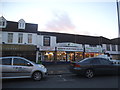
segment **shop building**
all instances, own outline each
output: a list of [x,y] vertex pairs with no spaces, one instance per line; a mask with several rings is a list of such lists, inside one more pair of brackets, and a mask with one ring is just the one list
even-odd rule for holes
[[82,56],[83,52],[83,48],[82,44],[70,43],[72,42],[68,43],[70,42],[64,43],[66,42],[62,43],[57,43],[56,52],[57,50],[57,61],[60,61],[58,60],[63,61],[67,61],[67,62],[71,61],[75,61],[79,60],[83,58]]
[[119,41],[120,43],[120,38],[114,38],[116,39],[111,39],[111,43],[109,44],[103,44],[103,50],[107,51],[105,52],[108,53],[112,56],[112,59],[115,59],[120,60],[120,45]]
[[59,43],[66,43],[64,44],[68,43],[72,43],[81,44],[83,48],[83,52],[81,53],[83,53],[82,57],[84,58],[89,57],[100,55],[106,53],[108,53],[113,57],[111,58],[120,60],[120,45],[119,41],[120,43],[120,38],[110,39],[100,36],[89,36],[85,35],[71,34],[64,33],[48,32],[41,32],[41,35],[47,35],[56,36],[57,40],[56,42]]
[[0,51],[1,51],[1,56],[19,56],[24,57],[28,59],[33,61],[38,62],[39,58],[39,52],[43,50],[41,49],[47,47],[55,46],[56,42],[56,37],[52,36],[40,35],[38,31],[38,26],[37,24],[27,23],[22,19],[21,19],[17,22],[11,21],[7,21],[4,17],[0,17],[0,35],[1,33],[0,38],[0,46],[2,47]]

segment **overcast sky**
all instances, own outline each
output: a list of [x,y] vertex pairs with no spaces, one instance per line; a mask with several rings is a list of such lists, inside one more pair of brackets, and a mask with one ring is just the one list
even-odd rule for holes
[[41,31],[57,32],[66,33],[78,34],[83,35],[102,36],[109,38],[117,38],[118,36],[118,30],[117,11],[116,0],[92,0],[4,0],[0,1],[2,2],[0,7],[2,8],[1,16],[3,16],[9,21],[20,21],[18,20],[23,19],[27,22],[25,23],[33,23],[38,24],[38,30]]

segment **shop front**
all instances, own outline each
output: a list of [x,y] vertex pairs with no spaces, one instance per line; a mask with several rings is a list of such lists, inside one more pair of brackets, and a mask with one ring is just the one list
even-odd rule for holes
[[95,57],[99,55],[103,54],[102,49],[101,47],[85,47],[85,49],[84,51],[82,46],[80,47],[53,47],[45,46],[41,46],[39,51],[39,55],[38,57],[40,61],[45,62],[66,62],[79,61],[83,59],[84,58]]
[[82,48],[78,47],[57,47],[57,61],[68,62],[74,61],[82,59],[83,48],[81,47]]
[[23,57],[32,61],[36,62],[36,46],[34,45],[25,45],[11,44],[3,44],[1,45],[2,47],[0,51],[2,51],[2,57],[9,56],[18,56]]
[[38,58],[40,59],[37,59],[43,62],[45,61],[46,62],[53,62],[54,61],[55,53],[55,47],[43,46],[41,46],[40,49]]
[[85,49],[85,58],[94,57],[95,57],[104,53],[102,47],[100,46],[96,47],[92,47],[86,46]]

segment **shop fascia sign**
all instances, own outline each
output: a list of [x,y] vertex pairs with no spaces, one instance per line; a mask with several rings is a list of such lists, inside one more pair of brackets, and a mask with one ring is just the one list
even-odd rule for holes
[[55,47],[45,46],[41,46],[40,49],[40,51],[55,51]]
[[83,51],[83,48],[81,47],[57,47],[57,51]]
[[85,52],[101,52],[102,54],[102,48],[100,47],[85,47]]
[[25,45],[11,44],[6,44],[2,45],[2,50],[5,51],[32,51],[36,50],[36,46],[32,45]]

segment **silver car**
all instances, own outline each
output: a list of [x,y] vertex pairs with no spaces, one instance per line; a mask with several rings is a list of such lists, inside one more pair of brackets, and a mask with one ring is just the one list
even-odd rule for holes
[[0,63],[0,68],[2,68],[2,77],[1,77],[2,79],[13,78],[32,78],[33,80],[37,80],[37,81],[42,79],[43,77],[47,76],[47,69],[41,64],[37,64],[24,58],[20,57],[0,57],[0,61],[2,61],[2,63]]

